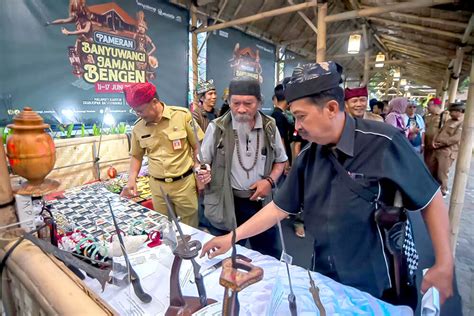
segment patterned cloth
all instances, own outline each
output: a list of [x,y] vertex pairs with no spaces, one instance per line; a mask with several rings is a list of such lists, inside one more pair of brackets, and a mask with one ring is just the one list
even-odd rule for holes
[[211,78],[210,80],[199,82],[196,87],[196,92],[198,95],[203,94],[211,90],[216,90],[215,86],[212,79]]
[[408,276],[410,280],[413,280],[418,266],[419,257],[416,249],[410,222],[409,220],[406,221],[403,248],[403,254],[406,259],[408,271]]

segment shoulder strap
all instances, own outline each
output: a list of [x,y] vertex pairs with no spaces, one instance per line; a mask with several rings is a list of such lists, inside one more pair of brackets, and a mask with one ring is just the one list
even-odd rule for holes
[[350,177],[348,173],[339,162],[332,152],[329,153],[329,158],[338,173],[341,177],[345,185],[353,192],[365,200],[370,203],[374,203],[377,199],[377,195],[367,189],[360,184],[355,181]]
[[444,118],[445,111],[443,111],[440,116],[440,119],[438,129],[442,129],[441,128],[444,124],[443,120]]

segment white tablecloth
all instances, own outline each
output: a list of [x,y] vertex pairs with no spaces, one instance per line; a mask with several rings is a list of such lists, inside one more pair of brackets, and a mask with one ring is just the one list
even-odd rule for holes
[[[101,292],[100,286],[96,280],[86,278],[86,284],[96,292],[122,315],[164,315],[169,304],[169,278],[173,256],[167,246],[163,245],[152,249],[148,248],[130,256],[132,263],[142,280],[142,285],[146,292],[154,297],[150,304],[142,304],[134,294],[131,286],[122,288],[112,285],[107,285],[105,291]],[[240,315],[290,315],[287,299],[289,291],[285,265],[277,260],[246,248],[238,246],[238,252],[252,259],[254,265],[264,268],[264,277],[262,281],[250,286],[239,293],[240,309]],[[354,288],[340,284],[318,273],[311,272],[313,280],[320,289],[320,297],[328,315],[412,315],[411,309],[407,307],[390,305]],[[297,300],[298,315],[319,315],[309,290],[310,285],[307,271],[297,266],[291,265],[290,270],[294,292]],[[219,285],[220,268],[204,278],[208,298],[212,298],[221,302],[223,298],[223,287]],[[181,268],[180,275],[183,295],[198,296],[196,286],[189,281],[193,279],[192,267],[189,261],[184,261]],[[187,226],[183,225],[184,234],[193,234],[191,239],[196,239],[202,242],[208,241],[212,236]],[[206,258],[197,259],[203,270],[223,258],[228,257],[230,253],[223,256],[210,260]]]

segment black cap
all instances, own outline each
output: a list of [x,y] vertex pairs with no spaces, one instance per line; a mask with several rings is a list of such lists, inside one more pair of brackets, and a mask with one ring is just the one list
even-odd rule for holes
[[462,102],[456,102],[454,103],[450,103],[448,107],[448,110],[451,111],[464,111],[465,109],[465,104]]
[[332,61],[317,63],[310,63],[300,66],[299,64],[294,70],[292,76],[285,88],[285,94],[287,102],[291,102],[299,99],[313,95],[332,88],[338,87],[342,81],[341,75],[343,70],[342,66]]
[[250,77],[236,77],[230,82],[229,89],[229,99],[233,95],[250,95],[254,96],[259,100],[261,100],[261,93],[260,84],[258,80],[254,78]]

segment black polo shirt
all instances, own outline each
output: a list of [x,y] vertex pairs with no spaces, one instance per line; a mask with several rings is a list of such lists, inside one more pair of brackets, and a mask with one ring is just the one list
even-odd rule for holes
[[271,116],[275,119],[276,125],[283,140],[285,149],[291,165],[292,159],[290,141],[290,136],[293,131],[293,126],[289,122],[287,118],[282,109],[275,107],[273,112],[272,112]]
[[376,194],[389,205],[393,205],[393,199],[396,189],[401,191],[405,207],[410,210],[420,210],[428,205],[440,187],[433,178],[406,138],[400,131],[385,123],[353,118],[346,114],[344,128],[340,139],[336,146],[323,146],[312,143],[301,152],[282,187],[275,195],[274,202],[283,211],[294,214],[303,209],[306,227],[314,237],[313,269],[338,281],[380,297],[385,289],[392,287],[390,272],[391,259],[383,246],[382,234],[374,220],[374,205],[355,194],[344,183],[327,156],[332,150],[346,170],[352,174],[354,179]]

